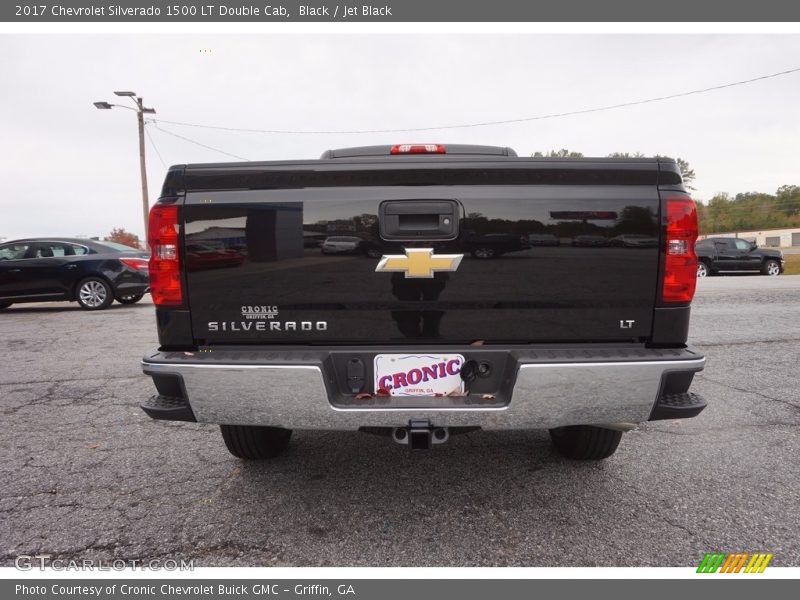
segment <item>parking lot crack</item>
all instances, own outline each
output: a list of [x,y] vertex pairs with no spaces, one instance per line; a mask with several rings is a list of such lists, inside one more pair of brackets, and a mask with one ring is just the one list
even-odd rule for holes
[[764,399],[790,406],[796,409],[800,409],[800,405],[794,403],[788,400],[786,400],[767,395],[757,391],[732,385],[732,384],[709,378],[705,374],[701,379],[705,382],[710,382],[735,391],[756,395]]

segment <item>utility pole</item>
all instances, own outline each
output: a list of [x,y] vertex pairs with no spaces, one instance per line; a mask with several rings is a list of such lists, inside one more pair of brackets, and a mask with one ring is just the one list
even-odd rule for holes
[[144,246],[147,247],[148,241],[149,208],[149,199],[145,159],[144,121],[143,115],[144,111],[143,103],[141,97],[136,96],[139,144],[139,155],[143,211],[144,235]]
[[139,156],[142,200],[144,231],[144,245],[147,246],[149,211],[149,197],[147,183],[147,179],[145,157],[144,122],[144,113],[155,114],[155,109],[144,106],[142,97],[137,96],[135,92],[127,91],[115,91],[114,94],[121,97],[129,97],[136,104],[136,108],[123,105],[113,104],[104,101],[94,102],[94,106],[98,109],[103,110],[107,110],[116,107],[134,110],[137,114],[139,146]]

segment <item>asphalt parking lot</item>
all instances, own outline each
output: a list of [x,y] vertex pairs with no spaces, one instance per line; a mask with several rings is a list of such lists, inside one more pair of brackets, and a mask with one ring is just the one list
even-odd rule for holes
[[478,432],[458,437],[431,452],[416,456],[382,438],[358,433],[296,432],[290,451],[271,463],[245,464],[228,455],[215,426],[150,421],[137,405],[152,392],[150,380],[139,373],[139,358],[157,344],[152,305],[118,306],[101,313],[82,312],[73,304],[19,304],[0,313],[0,565],[11,566],[18,554],[48,553],[59,558],[194,559],[196,566],[695,566],[706,551],[773,551],[772,565],[800,566],[800,435],[800,276],[708,278],[699,282],[690,340],[707,353],[708,368],[696,378],[694,389],[707,397],[710,407],[695,420],[648,423],[625,435],[616,455],[604,462],[585,464],[561,459],[550,447],[546,432]]

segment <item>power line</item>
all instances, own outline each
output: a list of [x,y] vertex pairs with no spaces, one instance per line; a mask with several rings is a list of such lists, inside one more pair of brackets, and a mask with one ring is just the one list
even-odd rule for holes
[[183,140],[193,144],[237,159],[249,162],[251,160],[199,142],[178,134],[166,130],[160,127],[158,123],[155,119],[151,119],[150,120],[158,130],[166,134]]
[[634,101],[579,110],[512,119],[460,124],[425,127],[390,129],[355,130],[299,130],[255,129],[205,125],[193,123],[156,119],[152,121],[182,126],[237,132],[276,134],[322,135],[397,133],[419,132],[481,127],[537,121],[606,111],[663,101],[739,86],[800,72],[800,67],[748,79],[695,90]]
[[157,155],[165,170],[169,169],[156,145],[148,129],[145,127],[145,133],[153,149]]

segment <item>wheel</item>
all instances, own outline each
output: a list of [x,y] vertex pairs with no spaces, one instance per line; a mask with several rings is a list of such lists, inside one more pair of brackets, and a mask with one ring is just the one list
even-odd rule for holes
[[494,249],[489,247],[479,247],[472,251],[472,256],[479,259],[490,259],[495,257],[496,253]]
[[131,295],[121,296],[116,298],[117,302],[122,304],[129,305],[134,304],[140,301],[144,296],[144,294],[137,294],[135,295]]
[[260,426],[220,425],[222,436],[226,446],[230,453],[238,458],[249,460],[272,458],[278,455],[288,447],[292,432],[288,429]]
[[77,300],[80,306],[86,310],[101,310],[110,306],[114,299],[110,285],[104,279],[97,277],[89,277],[79,282],[77,290]]
[[705,277],[710,276],[711,272],[706,263],[699,261],[697,268],[697,277]]
[[765,262],[762,268],[762,274],[772,276],[776,276],[780,274],[780,267],[779,263],[775,260],[770,259]]
[[623,432],[595,426],[580,425],[574,426],[561,427],[549,430],[551,439],[558,452],[568,458],[579,460],[595,460],[608,458],[615,453],[622,436]]
[[13,304],[10,302],[0,302],[0,310],[7,308]]

